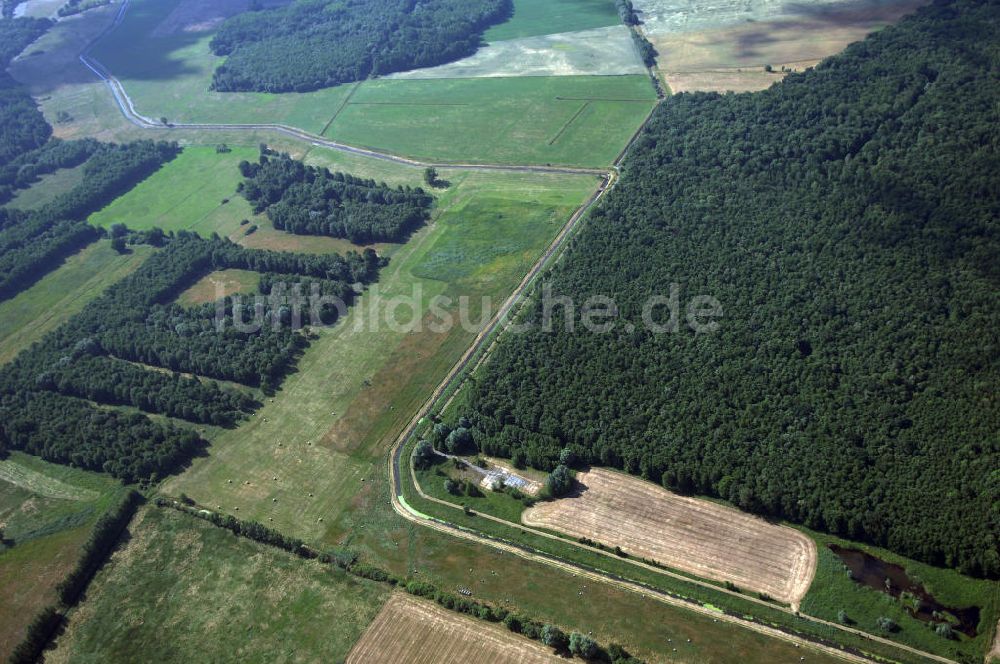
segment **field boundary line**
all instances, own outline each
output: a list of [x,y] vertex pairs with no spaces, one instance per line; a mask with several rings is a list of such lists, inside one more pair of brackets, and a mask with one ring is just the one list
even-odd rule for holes
[[449,168],[466,170],[528,173],[547,173],[607,175],[609,168],[600,168],[565,166],[423,161],[384,151],[334,141],[298,128],[278,123],[162,123],[138,112],[132,99],[128,94],[120,80],[90,53],[100,40],[122,23],[131,0],[123,0],[114,20],[89,43],[78,56],[78,60],[107,86],[120,111],[129,122],[142,129],[155,130],[242,131],[270,131],[308,142],[313,146],[327,148],[343,152],[419,168]]
[[319,133],[319,135],[324,136],[334,121],[346,107],[349,104],[350,100],[361,85],[362,81],[358,81],[352,88],[326,124]]
[[581,106],[563,125],[558,131],[554,137],[547,142],[548,145],[553,145],[573,123],[590,105],[590,101],[586,101]]

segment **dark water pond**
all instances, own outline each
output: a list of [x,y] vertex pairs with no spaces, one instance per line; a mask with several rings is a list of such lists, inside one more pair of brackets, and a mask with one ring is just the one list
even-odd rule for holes
[[[933,623],[950,622],[955,630],[972,637],[976,636],[980,615],[980,608],[975,606],[962,608],[947,607],[938,602],[923,586],[909,578],[904,568],[898,565],[886,562],[859,550],[846,548],[831,544],[829,547],[850,570],[852,578],[857,582],[898,598],[905,592],[912,598],[905,602],[908,613],[920,620]],[[946,614],[953,618],[946,618]]]

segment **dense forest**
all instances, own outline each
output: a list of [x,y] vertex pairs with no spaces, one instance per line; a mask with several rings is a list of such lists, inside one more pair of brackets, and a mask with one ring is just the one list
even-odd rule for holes
[[211,43],[212,52],[228,57],[213,75],[212,89],[222,91],[302,92],[365,79],[369,77],[447,63],[473,54],[479,46],[485,29],[508,18],[513,10],[510,0],[320,0],[296,0],[287,6],[246,12],[224,21]]
[[10,61],[48,29],[52,23],[49,19],[18,18],[0,20],[0,166],[26,151],[38,148],[45,144],[51,135],[51,129],[26,89],[15,81],[6,71]]
[[[538,468],[553,469],[565,447],[586,463],[619,467],[678,491],[719,496],[746,510],[791,520],[976,575],[1000,575],[1000,492],[995,471],[1000,467],[1000,352],[1000,4],[983,0],[937,2],[809,70],[755,95],[679,94],[663,102],[625,161],[621,181],[587,222],[567,256],[545,278],[554,296],[570,296],[578,305],[595,293],[614,297],[619,312],[616,326],[604,335],[580,328],[580,310],[567,319],[558,307],[552,332],[543,331],[541,297],[525,313],[533,330],[506,336],[469,390],[467,414],[485,453],[520,457]],[[684,323],[686,305],[697,295],[714,296],[724,309],[715,332],[697,334]],[[643,323],[643,310],[652,295],[670,296],[670,284],[679,284],[679,326],[671,332],[668,304],[646,312],[669,331],[658,334]]]
[[420,188],[401,187],[393,189],[384,184],[342,173],[331,173],[328,169],[308,166],[284,154],[270,155],[262,153],[258,163],[241,162],[239,167],[245,179],[239,186],[239,191],[254,207],[255,214],[266,211],[275,228],[297,234],[322,235],[348,239],[357,244],[377,242],[403,242],[409,233],[425,221],[433,199]]
[[[11,297],[44,275],[66,256],[98,238],[101,232],[86,222],[88,216],[131,188],[177,154],[179,149],[175,143],[137,141],[126,145],[99,144],[96,148],[84,142],[84,152],[93,150],[84,165],[82,181],[72,189],[36,210],[25,212],[0,208],[0,300]],[[7,165],[21,164],[37,175],[39,164],[47,165],[78,159],[80,151],[75,143],[67,144],[52,142],[43,147],[21,155]],[[6,172],[6,168],[0,168],[0,176]]]
[[[355,283],[373,283],[384,263],[372,250],[345,255],[307,255],[244,248],[222,238],[205,239],[184,232],[164,237],[165,245],[134,273],[113,286],[68,321],[0,370],[0,448],[21,449],[54,461],[105,471],[128,480],[169,473],[198,448],[198,439],[182,429],[157,425],[140,415],[128,416],[90,404],[131,407],[192,422],[231,426],[259,405],[247,390],[219,386],[214,377],[271,390],[291,369],[308,340],[304,330],[293,325],[294,307],[288,300],[243,301],[237,306],[232,297],[213,304],[184,308],[173,301],[180,292],[214,269],[242,269],[262,272],[260,293],[279,296],[298,286],[304,297],[300,307],[303,325],[313,321],[311,307],[320,305],[322,322],[329,325],[352,301]],[[94,442],[80,436],[79,429],[90,430],[98,422],[103,430]],[[338,298],[338,303],[314,305],[308,298],[314,294]],[[139,435],[151,437],[149,442],[132,450],[133,439]]]

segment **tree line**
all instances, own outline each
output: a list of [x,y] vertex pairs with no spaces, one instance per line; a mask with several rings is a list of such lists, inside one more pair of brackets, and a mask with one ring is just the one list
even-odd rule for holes
[[[1000,4],[976,0],[953,0],[929,6],[807,71],[755,95],[679,94],[662,103],[623,163],[622,177],[572,243],[569,255],[544,277],[555,296],[566,295],[579,304],[595,293],[615,298],[618,324],[605,335],[582,330],[579,311],[568,317],[557,307],[553,332],[542,331],[543,304],[537,300],[524,315],[534,330],[504,337],[470,388],[468,413],[485,454],[521,458],[532,466],[552,471],[567,447],[584,463],[618,467],[676,491],[721,497],[744,510],[782,518],[975,575],[1000,575],[995,471],[1000,465],[1000,409],[992,395],[1000,381],[999,344],[1000,220],[1000,89],[991,81],[1000,61]],[[672,316],[671,283],[685,300],[704,293],[718,299],[724,312],[714,333],[696,334]],[[652,295],[668,300],[646,311]],[[648,328],[645,315],[664,332]]]
[[[273,320],[291,315],[283,302],[262,302],[260,329],[235,326],[233,297],[217,303],[185,308],[172,301],[180,292],[214,269],[266,270],[260,290],[273,294],[279,283],[300,278],[323,295],[337,295],[348,307],[355,292],[351,284],[374,282],[384,262],[374,252],[308,255],[244,248],[218,237],[206,239],[184,232],[164,238],[166,244],[134,272],[0,370],[0,448],[21,449],[53,461],[107,472],[128,481],[169,474],[201,447],[198,437],[183,427],[156,424],[144,416],[103,409],[99,405],[128,406],[197,423],[231,426],[260,405],[247,391],[222,387],[212,379],[229,380],[271,391],[290,372],[309,339],[303,331],[288,324],[272,325]],[[249,322],[256,312],[251,303],[235,310]],[[308,299],[303,304],[304,322],[310,314]]]
[[54,172],[59,169],[72,168],[83,164],[102,144],[94,139],[88,139],[66,141],[54,139],[39,148],[20,154],[0,168],[0,204],[8,202],[17,190],[26,189],[39,180],[39,176]]
[[[284,303],[265,302],[261,313],[249,301],[234,311],[235,299],[187,308],[172,301],[175,296],[210,271],[220,269],[280,269],[282,277],[270,272],[264,280],[264,289],[271,291],[276,280],[306,274],[316,283],[327,283],[318,292],[343,298],[346,307],[354,296],[350,283],[375,281],[381,263],[373,251],[366,254],[311,256],[242,248],[225,239],[203,239],[185,232],[170,240],[164,248],[149,258],[136,272],[112,287],[82,311],[0,371],[0,391],[11,392],[26,388],[46,390],[109,404],[134,406],[145,411],[225,426],[230,425],[259,405],[244,392],[220,388],[216,383],[171,372],[182,372],[270,389],[278,386],[308,342],[304,333],[285,320],[273,326],[275,319],[292,315]],[[235,325],[234,314],[248,322],[260,315],[260,329]],[[302,302],[303,322],[309,322],[309,301]],[[143,365],[161,367],[170,371],[152,371]]]
[[0,167],[24,152],[43,146],[51,137],[51,128],[45,120],[28,91],[6,72],[10,62],[30,44],[43,34],[53,24],[52,20],[22,17],[0,20]]
[[501,606],[495,606],[439,589],[429,582],[413,579],[402,579],[385,570],[362,560],[349,550],[317,551],[303,544],[301,540],[284,536],[279,532],[253,521],[244,521],[232,516],[199,509],[190,501],[186,501],[183,493],[179,501],[160,496],[154,501],[159,508],[171,508],[208,521],[217,526],[261,543],[279,548],[304,558],[315,559],[324,564],[334,564],[355,576],[392,585],[414,596],[430,600],[447,609],[493,623],[501,623],[510,631],[540,642],[561,654],[574,654],[589,661],[605,661],[614,664],[642,664],[643,660],[634,657],[622,646],[612,643],[606,650],[592,638],[579,632],[567,634],[556,625],[539,621]]
[[218,91],[303,92],[391,73],[443,64],[474,54],[487,27],[508,19],[513,10],[512,0],[426,0],[420,3],[391,0],[297,0],[283,7],[249,11],[226,19],[210,43],[213,53],[227,58],[214,72],[211,88]]
[[244,179],[237,190],[253,205],[255,213],[266,212],[275,228],[296,234],[321,235],[348,239],[355,244],[378,242],[403,242],[408,234],[426,220],[433,199],[420,188],[400,187],[393,189],[384,184],[342,173],[331,173],[328,169],[308,166],[286,154],[270,155],[262,151],[258,163],[241,162],[239,167]]

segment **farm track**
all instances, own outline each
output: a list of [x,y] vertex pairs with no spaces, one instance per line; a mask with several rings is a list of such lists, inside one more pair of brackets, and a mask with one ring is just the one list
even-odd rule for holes
[[[604,177],[602,184],[570,218],[543,254],[410,421],[396,439],[388,457],[388,468],[393,485],[391,500],[394,511],[409,521],[440,532],[559,569],[571,574],[642,595],[648,598],[704,615],[809,649],[838,657],[849,662],[870,663],[876,660],[790,634],[779,629],[720,612],[697,603],[684,600],[657,589],[536,551],[527,546],[511,544],[423,514],[407,505],[403,497],[400,465],[403,447],[420,423],[476,358],[476,367],[486,356],[476,357],[484,350],[488,353],[495,342],[494,334],[503,331],[509,316],[540,273],[559,259],[565,244],[579,222],[617,182],[620,163],[651,117],[655,106],[621,151],[610,169],[599,169],[550,166],[444,162],[424,162],[398,155],[336,142],[294,127],[271,123],[239,124],[174,123],[167,125],[139,113],[120,81],[89,53],[94,44],[122,23],[131,0],[123,0],[113,22],[90,43],[79,56],[80,62],[105,83],[124,117],[137,127],[152,130],[247,131],[269,131],[307,142],[313,146],[419,168],[427,167],[522,173],[586,174]],[[951,660],[851,628],[810,616],[803,618],[945,664],[957,664]],[[485,515],[481,516],[563,542],[568,541],[554,535]],[[651,567],[663,573],[706,586],[723,593],[736,594],[716,586]],[[425,496],[414,480],[415,486],[423,498],[461,509],[454,505]],[[770,607],[795,615],[792,609],[766,604]],[[764,603],[751,597],[739,595],[743,600]]]

